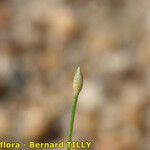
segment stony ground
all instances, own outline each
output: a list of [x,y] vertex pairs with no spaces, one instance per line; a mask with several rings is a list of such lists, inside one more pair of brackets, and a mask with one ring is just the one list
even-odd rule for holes
[[74,133],[74,140],[93,140],[93,150],[150,150],[150,91],[149,93],[150,85],[150,2],[146,0],[82,0],[1,0],[0,3],[0,138],[11,141],[23,141],[35,139],[39,141],[54,141],[66,139],[71,103],[72,91],[72,81],[73,75],[78,65],[80,65],[84,75],[84,85],[82,93],[80,97],[76,119]]

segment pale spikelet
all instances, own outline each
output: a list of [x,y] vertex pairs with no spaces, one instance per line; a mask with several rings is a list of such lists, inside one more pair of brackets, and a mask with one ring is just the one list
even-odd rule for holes
[[83,77],[81,72],[80,67],[78,67],[73,80],[73,85],[74,93],[76,94],[80,93],[81,90],[83,85]]

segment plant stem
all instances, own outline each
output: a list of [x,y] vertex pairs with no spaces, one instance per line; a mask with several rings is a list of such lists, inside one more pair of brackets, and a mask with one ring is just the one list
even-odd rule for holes
[[[75,115],[77,104],[78,99],[79,95],[79,93],[75,93],[73,97],[72,109],[71,112],[70,121],[69,128],[68,141],[72,142],[70,141],[72,141],[72,136],[74,124]],[[67,150],[70,150],[72,148],[67,148]]]
[[[73,80],[73,91],[74,89],[73,99],[71,111],[70,122],[69,127],[68,142],[72,142],[72,138],[74,123],[75,116],[77,104],[78,98],[83,85],[83,78],[82,73],[80,69],[80,67],[78,67]],[[67,146],[67,150],[69,150],[72,148],[68,147]]]

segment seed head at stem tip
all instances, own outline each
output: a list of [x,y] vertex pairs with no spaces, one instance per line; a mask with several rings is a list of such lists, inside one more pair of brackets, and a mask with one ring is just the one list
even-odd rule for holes
[[79,94],[82,89],[83,83],[83,77],[80,67],[78,67],[73,80],[73,86],[74,92],[75,94]]

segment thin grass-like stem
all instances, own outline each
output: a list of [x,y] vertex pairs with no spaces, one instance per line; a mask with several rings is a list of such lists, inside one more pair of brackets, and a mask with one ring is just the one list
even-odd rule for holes
[[[68,142],[72,142],[72,140],[73,130],[75,117],[77,105],[79,95],[82,88],[83,82],[83,77],[81,71],[79,66],[75,74],[73,82],[73,90],[74,88],[73,100],[72,105],[70,118],[69,129],[68,138]],[[67,149],[65,150],[70,150],[71,148],[72,147],[67,147]]]
[[[68,140],[68,141],[72,141],[72,137],[74,124],[75,115],[76,111],[78,98],[79,94],[74,94],[73,99],[72,107],[70,119],[69,129]],[[70,150],[70,148],[67,148],[67,150]]]

